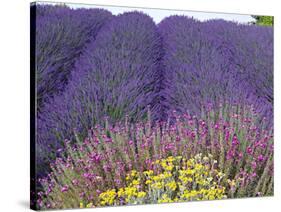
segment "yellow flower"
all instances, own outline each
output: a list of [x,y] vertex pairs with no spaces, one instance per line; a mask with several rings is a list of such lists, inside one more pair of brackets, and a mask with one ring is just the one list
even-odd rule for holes
[[[225,187],[223,187],[221,183],[226,181],[222,180],[225,176],[223,173],[212,167],[213,158],[209,157],[203,157],[199,154],[195,157],[187,160],[181,156],[170,156],[165,159],[155,161],[155,164],[161,164],[155,168],[157,168],[157,174],[152,170],[148,170],[141,172],[133,170],[127,174],[126,181],[126,187],[119,188],[117,191],[114,189],[107,190],[99,195],[99,201],[98,205],[111,205],[136,204],[156,201],[160,203],[169,202],[178,202],[196,200],[209,200],[226,198],[225,191]],[[228,180],[229,186],[236,186],[237,182],[233,180]],[[85,207],[82,202],[79,207]],[[92,207],[91,203],[85,206]],[[142,185],[143,182],[147,186]]]
[[146,196],[146,192],[139,192],[137,195],[138,198],[142,198]]
[[203,166],[202,164],[196,164],[195,166],[195,170],[202,170]]
[[161,179],[158,175],[151,178],[154,180],[155,181],[159,181]]
[[160,189],[164,187],[164,183],[162,182],[156,182],[152,184],[151,183],[151,187],[155,189]]
[[224,177],[226,175],[221,172],[218,172],[217,175],[219,177]]
[[165,179],[166,178],[172,177],[172,174],[169,172],[164,172],[163,174]]
[[137,175],[137,171],[136,170],[132,170],[131,172],[131,176],[134,177]]
[[150,184],[153,182],[150,180],[146,180],[145,184],[149,185]]
[[166,184],[166,185],[170,190],[175,191],[177,187],[177,185],[175,181],[172,181]]
[[165,170],[170,171],[172,171],[173,167],[172,165],[169,165],[165,167]]
[[138,180],[133,180],[132,183],[133,186],[139,185],[140,183],[140,181]]
[[189,159],[186,164],[188,165],[186,166],[193,166],[195,162],[196,161],[192,158],[193,159]]
[[132,196],[136,196],[137,192],[137,189],[134,187],[126,187],[125,190],[125,195],[127,195],[130,199]]
[[170,198],[169,198],[167,194],[163,194],[161,198],[161,199],[158,200],[158,203],[170,203],[174,201]]
[[117,191],[118,197],[120,197],[124,195],[124,188],[120,188],[118,192]]
[[153,170],[147,170],[149,171],[145,171],[142,173],[148,176],[151,176],[153,174]]
[[209,198],[209,200],[214,200],[215,198],[215,196],[214,195],[210,195]]
[[193,175],[195,172],[195,170],[189,169],[188,168],[186,174],[191,175]]
[[99,196],[101,200],[101,204],[104,205],[113,205],[116,195],[116,190],[114,189],[110,189],[112,190],[108,190],[100,194]]
[[86,205],[86,208],[92,208],[93,207],[93,203],[90,203]]
[[176,159],[178,160],[182,159],[182,156],[177,156]]
[[172,162],[176,159],[172,156],[169,156],[167,159],[168,162]]

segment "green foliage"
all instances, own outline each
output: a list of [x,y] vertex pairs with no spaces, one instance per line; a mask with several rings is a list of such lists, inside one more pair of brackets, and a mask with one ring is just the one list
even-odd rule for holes
[[274,17],[272,16],[252,16],[255,20],[256,18],[255,24],[265,26],[273,26],[274,22]]

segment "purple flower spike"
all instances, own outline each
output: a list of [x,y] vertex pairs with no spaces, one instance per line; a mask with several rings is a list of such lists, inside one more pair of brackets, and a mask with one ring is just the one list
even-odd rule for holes
[[258,161],[261,162],[263,162],[265,158],[264,157],[263,155],[259,155],[258,157]]
[[61,192],[67,192],[69,189],[70,188],[66,185],[61,188]]

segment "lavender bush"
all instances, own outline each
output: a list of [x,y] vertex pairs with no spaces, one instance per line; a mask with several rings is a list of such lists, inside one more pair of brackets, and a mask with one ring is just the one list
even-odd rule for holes
[[[149,104],[156,105],[157,86],[155,82],[158,70],[158,61],[160,60],[161,48],[159,42],[159,38],[156,26],[150,17],[141,13],[135,12],[131,12],[118,16],[103,28],[94,41],[88,44],[83,54],[80,59],[76,64],[69,83],[65,92],[61,95],[54,98],[51,102],[47,104],[39,115],[38,122],[38,157],[41,158],[42,154],[47,153],[49,158],[50,151],[59,148],[63,139],[74,139],[74,130],[80,135],[86,135],[89,128],[97,124],[103,124],[106,115],[110,123],[117,121],[124,120],[126,115],[135,120],[145,118],[144,108]],[[150,107],[154,114],[155,107]]]
[[75,61],[79,57],[82,52],[84,47],[90,40],[94,40],[97,33],[101,28],[112,16],[110,12],[100,9],[81,9],[73,10],[65,6],[56,6],[38,5],[36,9],[36,67],[37,89],[37,109],[40,111],[43,104],[55,95],[62,91],[67,83],[67,82]]
[[166,103],[169,106],[167,111],[175,109],[183,112],[187,110],[198,113],[203,102],[210,102],[217,105],[221,102],[235,102],[253,104],[261,111],[262,115],[268,118],[269,125],[272,125],[272,107],[273,97],[272,89],[273,71],[272,67],[273,63],[272,50],[272,29],[253,26],[246,26],[220,20],[215,21],[201,22],[182,16],[172,16],[163,20],[159,25],[159,29],[163,39],[163,46],[165,54],[162,60],[163,64],[164,88],[162,92],[165,93]]
[[[212,103],[222,101],[227,99],[229,101],[233,99],[240,98],[239,92],[235,92],[236,87],[232,86],[234,82],[231,76],[233,69],[230,62],[231,57],[226,50],[221,46],[222,42],[216,44],[210,36],[215,36],[216,32],[210,33],[205,33],[204,26],[201,22],[194,20],[184,16],[172,16],[163,20],[159,25],[159,29],[163,38],[163,43],[165,54],[162,61],[164,67],[163,74],[166,81],[166,85],[164,89],[170,110],[176,109],[178,111],[184,112],[188,110],[197,114],[200,110],[202,102],[210,101]],[[227,22],[224,22],[225,28],[229,27]],[[230,44],[228,47],[231,48]]]
[[273,27],[242,26],[241,33],[248,35],[246,36],[240,37],[239,41],[236,45],[236,53],[233,61],[236,66],[237,73],[237,86],[239,86],[244,90],[248,90],[251,96],[250,100],[255,106],[259,111],[262,116],[266,117],[271,127],[273,124],[273,56]]

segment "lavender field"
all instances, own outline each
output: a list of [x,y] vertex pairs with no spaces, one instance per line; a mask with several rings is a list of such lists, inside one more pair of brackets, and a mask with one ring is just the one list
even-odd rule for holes
[[34,208],[42,209],[88,208],[93,207],[178,202],[234,198],[272,196],[274,186],[273,149],[273,27],[253,24],[243,24],[222,20],[199,21],[190,17],[177,15],[169,16],[157,24],[147,14],[133,10],[119,15],[114,15],[103,9],[72,9],[66,6],[34,5],[36,12],[36,115],[36,189],[32,194]]

